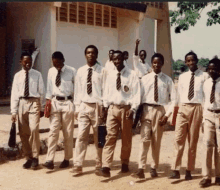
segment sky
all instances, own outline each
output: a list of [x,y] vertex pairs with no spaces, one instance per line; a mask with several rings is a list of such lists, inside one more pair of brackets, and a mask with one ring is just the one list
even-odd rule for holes
[[[179,59],[183,60],[186,53],[187,53],[191,50],[193,50],[198,56],[198,58],[207,58],[212,59],[216,54],[219,58],[220,56],[220,36],[219,38],[220,30],[220,24],[218,24],[210,26],[206,26],[206,22],[208,17],[206,14],[208,11],[212,10],[211,6],[207,6],[202,12],[200,20],[199,19],[195,25],[196,26],[190,26],[188,30],[186,31],[181,31],[181,33],[176,34],[174,30],[175,26],[171,26],[171,37],[172,49],[173,59],[175,60]],[[169,10],[173,10],[177,8],[177,2],[169,2]]]

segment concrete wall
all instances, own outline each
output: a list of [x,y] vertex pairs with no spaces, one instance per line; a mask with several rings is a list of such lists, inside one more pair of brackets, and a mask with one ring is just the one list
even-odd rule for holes
[[111,49],[118,49],[118,33],[117,29],[101,27],[96,27],[87,25],[79,24],[64,22],[57,22],[57,51],[61,51],[64,55],[66,64],[72,66],[77,69],[85,64],[86,62],[84,51],[86,47],[91,44],[95,45],[99,51],[98,61],[104,66],[108,58],[108,51]]
[[119,49],[123,51],[127,50],[128,51],[130,56],[129,57],[128,63],[130,68],[132,68],[132,57],[134,53],[135,47],[135,42],[137,38],[142,40],[141,41],[139,47],[139,51],[143,49],[147,51],[147,60],[150,64],[150,57],[153,55],[154,51],[154,20],[148,18],[144,18],[143,20],[139,22],[135,19],[130,18],[121,16],[123,17],[119,17],[119,25],[118,29],[119,33]]
[[35,45],[40,48],[40,52],[35,63],[34,68],[38,70],[42,73],[45,84],[46,82],[47,74],[48,70],[51,66],[51,54],[52,48],[51,46],[54,34],[54,31],[52,31],[52,27],[55,22],[55,7],[53,7],[48,3],[34,3],[26,2],[28,3],[21,2],[23,3],[8,3],[7,14],[7,58],[8,56],[7,63],[8,65],[7,74],[9,81],[9,85],[12,83],[13,77],[15,73],[21,69],[19,62],[20,57],[21,53],[21,39],[35,39]]

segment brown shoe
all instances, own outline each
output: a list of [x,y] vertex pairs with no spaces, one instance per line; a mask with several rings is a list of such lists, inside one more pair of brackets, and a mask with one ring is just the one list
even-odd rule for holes
[[150,168],[150,174],[152,178],[158,177],[158,175],[156,169]]
[[69,167],[69,160],[65,160],[65,158],[61,163],[59,167],[60,168],[65,168]]
[[82,166],[74,166],[72,171],[73,173],[82,174]]
[[145,178],[144,169],[138,169],[138,171],[134,173],[131,174],[131,176],[135,178],[144,179]]
[[201,180],[199,184],[200,186],[201,187],[207,187],[211,185],[211,179],[205,179],[205,178]]

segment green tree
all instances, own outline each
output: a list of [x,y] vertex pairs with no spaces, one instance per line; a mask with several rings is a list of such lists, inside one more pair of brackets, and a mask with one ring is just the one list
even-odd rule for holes
[[178,71],[185,72],[183,71],[187,70],[187,66],[186,66],[184,61],[179,59],[178,60],[173,62],[172,68],[174,71]]
[[175,25],[175,33],[180,33],[183,29],[183,31],[188,30],[190,26],[194,26],[200,18],[201,17],[201,13],[204,8],[211,4],[212,6],[212,10],[208,12],[207,13],[208,17],[206,25],[209,26],[210,26],[213,24],[220,24],[220,1],[216,1],[212,2],[178,2],[177,6],[178,8],[178,10],[173,11],[171,10],[169,14],[171,18],[171,26]]
[[205,68],[208,66],[209,60],[208,58],[201,58],[200,60],[199,58],[198,64]]

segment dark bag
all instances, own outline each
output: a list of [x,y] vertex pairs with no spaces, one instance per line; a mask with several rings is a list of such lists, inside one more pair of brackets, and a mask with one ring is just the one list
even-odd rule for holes
[[9,148],[10,147],[15,147],[16,145],[16,125],[14,121],[11,126],[10,135],[8,143]]
[[103,148],[105,144],[105,138],[107,134],[106,125],[99,125],[98,128],[98,148]]

